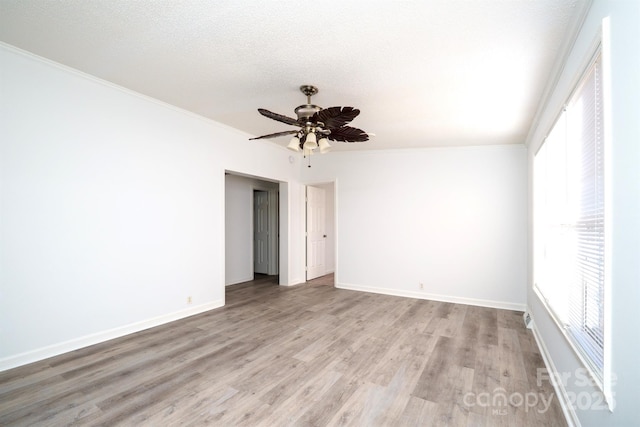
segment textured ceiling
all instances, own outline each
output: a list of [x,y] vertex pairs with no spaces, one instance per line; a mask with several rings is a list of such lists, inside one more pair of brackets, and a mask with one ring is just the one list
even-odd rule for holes
[[[0,40],[111,82],[258,136],[293,128],[258,115],[258,107],[294,117],[293,109],[306,101],[297,88],[303,84],[314,84],[321,90],[312,100],[323,108],[336,105],[358,107],[362,113],[351,124],[378,135],[370,141],[356,144],[334,143],[336,149],[366,149],[523,143],[557,56],[588,0],[409,0],[365,1],[325,0],[321,2],[279,1],[193,0],[137,1],[132,0],[0,0]],[[271,140],[286,146],[288,137]]]

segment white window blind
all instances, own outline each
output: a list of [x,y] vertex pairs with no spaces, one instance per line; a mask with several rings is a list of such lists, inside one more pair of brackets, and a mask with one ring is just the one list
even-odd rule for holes
[[534,270],[536,286],[554,315],[564,327],[568,336],[599,380],[603,382],[604,358],[604,289],[605,283],[604,146],[601,63],[598,56],[586,73],[534,160]]
[[602,380],[604,337],[604,239],[604,159],[601,69],[599,59],[592,67],[583,84],[573,98],[567,110],[569,148],[575,151],[576,164],[573,173],[575,177],[574,187],[571,192],[576,198],[575,203],[577,209],[575,222],[576,256],[576,271],[569,297],[569,331],[580,344]]

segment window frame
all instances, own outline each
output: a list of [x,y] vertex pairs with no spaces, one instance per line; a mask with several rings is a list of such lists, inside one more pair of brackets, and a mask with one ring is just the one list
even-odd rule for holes
[[614,376],[611,370],[611,267],[612,263],[611,244],[612,225],[611,220],[611,159],[610,68],[610,56],[609,19],[605,18],[602,24],[601,30],[592,45],[575,78],[570,86],[570,90],[561,109],[552,122],[548,130],[548,136],[555,127],[559,120],[565,120],[566,106],[570,104],[588,78],[593,66],[600,60],[601,82],[602,122],[603,128],[602,143],[604,156],[604,295],[601,307],[604,312],[603,344],[603,363],[601,375],[592,368],[592,363],[588,360],[575,337],[571,334],[562,318],[557,313],[545,296],[543,290],[537,285],[538,273],[536,266],[536,259],[540,254],[535,244],[536,236],[536,212],[535,207],[536,193],[536,174],[535,169],[536,158],[547,140],[546,136],[535,152],[532,165],[533,173],[533,191],[532,198],[534,206],[532,222],[533,226],[533,249],[532,253],[533,267],[533,289],[538,298],[556,324],[572,350],[591,377],[593,385],[602,391],[610,411],[613,411],[614,403],[612,388]]

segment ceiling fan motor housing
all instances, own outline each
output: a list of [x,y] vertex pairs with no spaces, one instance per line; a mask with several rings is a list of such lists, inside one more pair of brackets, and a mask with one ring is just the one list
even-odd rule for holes
[[308,119],[313,116],[316,112],[318,112],[323,109],[322,108],[318,106],[310,104],[306,104],[298,106],[295,110],[294,110],[296,114],[298,119]]

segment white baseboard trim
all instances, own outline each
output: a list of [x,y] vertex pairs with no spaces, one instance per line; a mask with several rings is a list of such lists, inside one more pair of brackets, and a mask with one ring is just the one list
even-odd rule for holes
[[17,367],[42,360],[65,353],[120,337],[201,313],[224,306],[224,299],[222,299],[164,315],[141,321],[104,331],[84,336],[19,354],[0,359],[0,372]]
[[[573,407],[569,402],[570,402],[566,389],[561,381],[553,381],[552,384],[556,393],[558,400],[566,420],[569,427],[580,427],[581,424]],[[548,372],[552,375],[557,378],[558,371],[554,364],[546,346],[536,327],[535,319],[532,316],[531,322],[533,334]],[[529,309],[526,310],[530,313]]]
[[279,287],[280,286],[285,287],[292,287],[304,284],[307,282],[305,281],[299,281],[295,282],[286,284],[280,283]]
[[458,297],[414,291],[373,287],[343,283],[335,283],[336,288],[352,290],[389,295],[445,302],[486,307],[511,310],[524,312],[526,308],[526,304],[522,304],[498,301]]
[[245,282],[254,280],[254,276],[249,276],[246,278],[235,280],[229,283],[226,283],[225,286],[231,286],[236,284],[245,283]]
[[299,277],[295,278],[291,277],[287,283],[280,282],[278,286],[287,287],[295,286],[306,283],[306,281],[305,277]]

